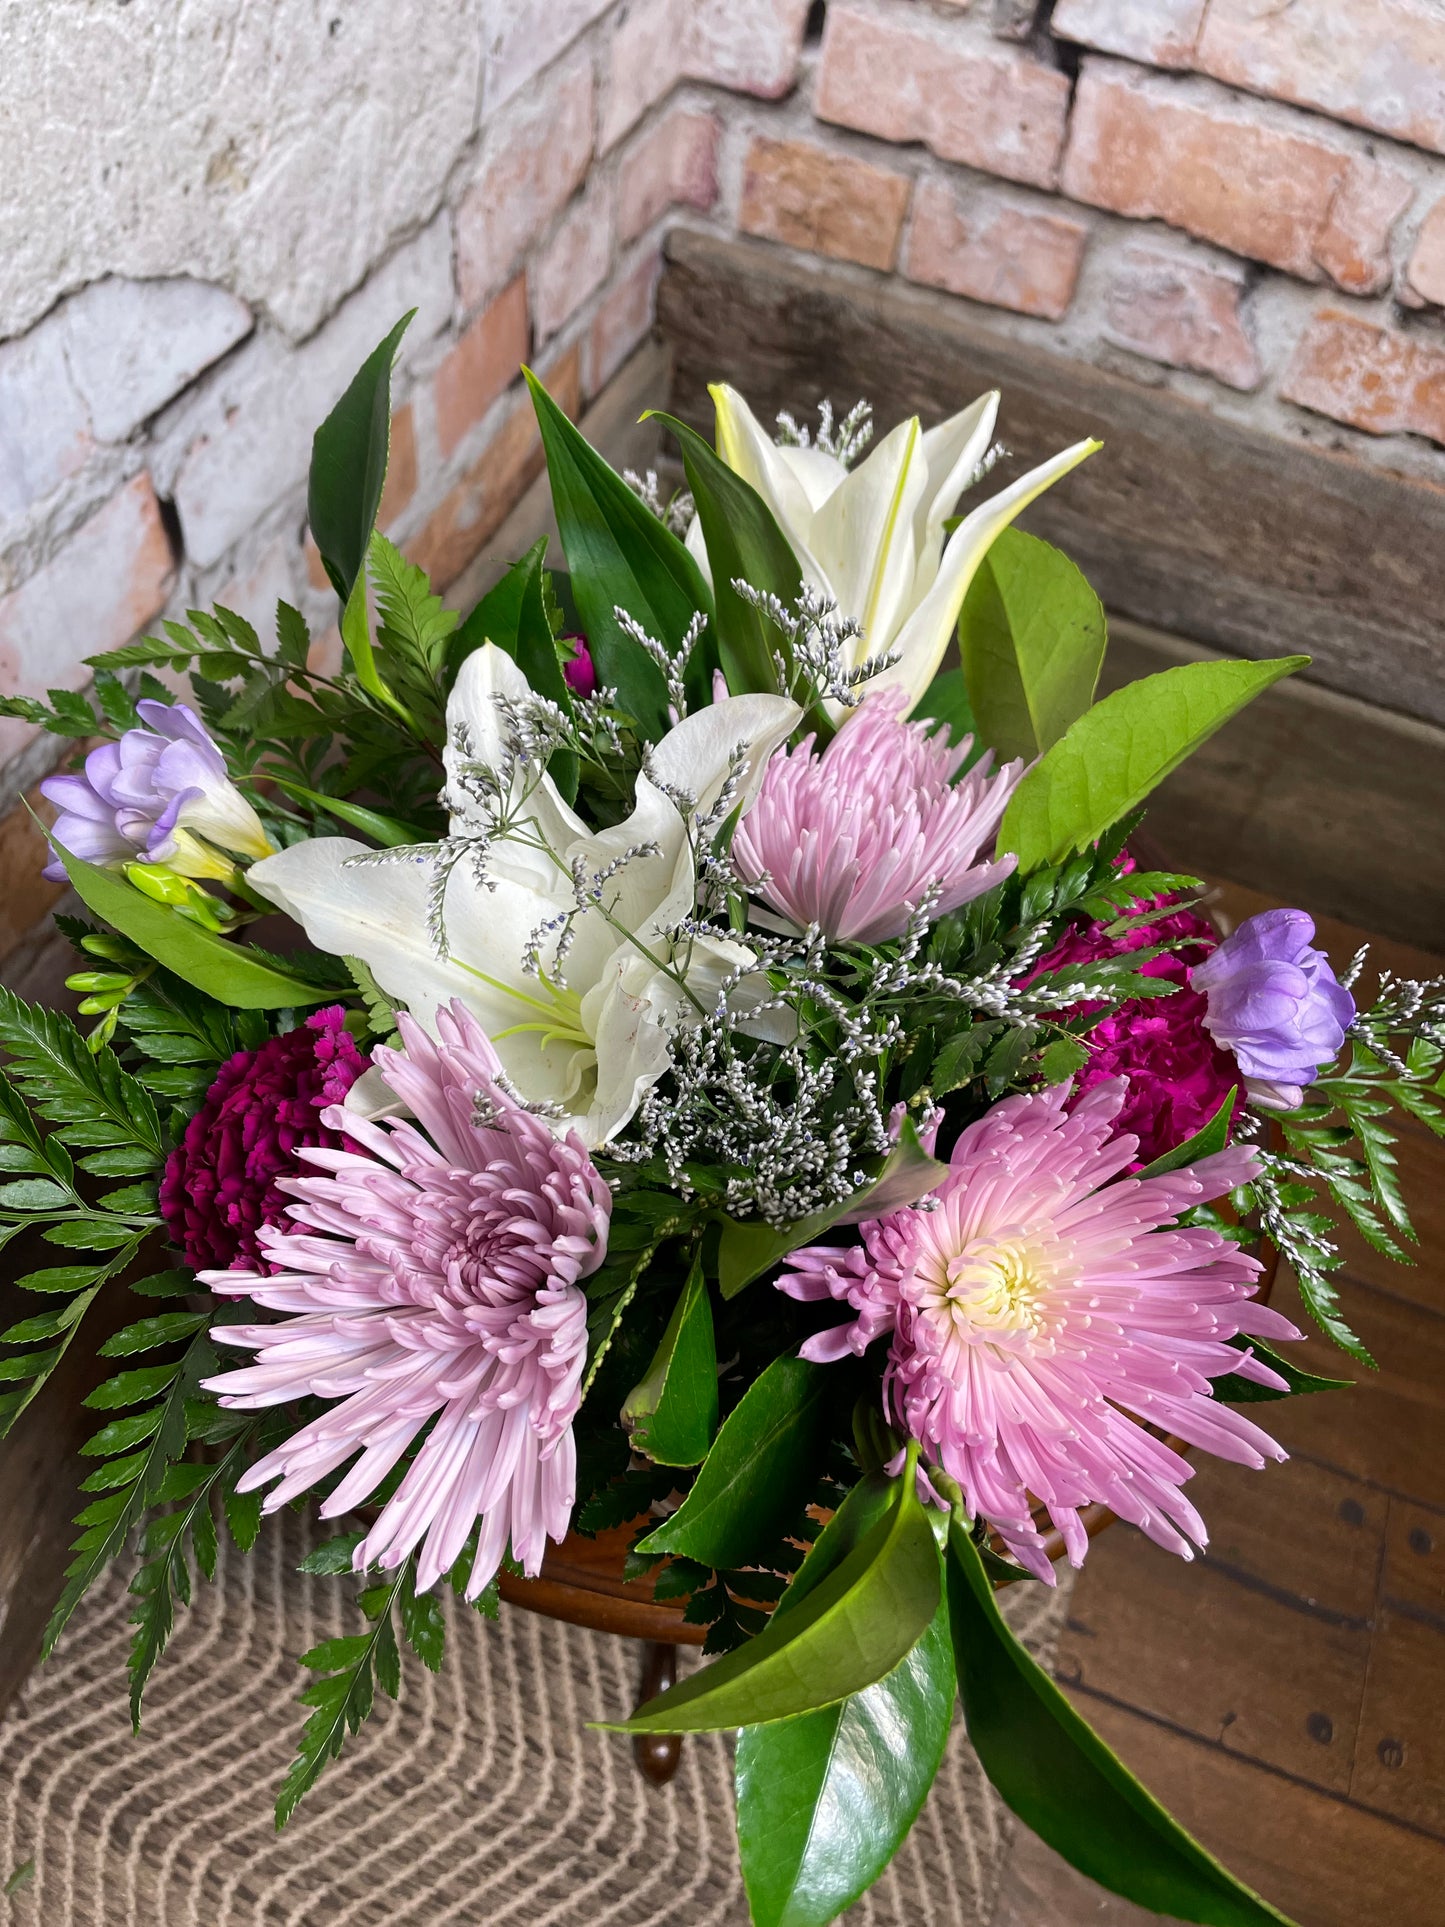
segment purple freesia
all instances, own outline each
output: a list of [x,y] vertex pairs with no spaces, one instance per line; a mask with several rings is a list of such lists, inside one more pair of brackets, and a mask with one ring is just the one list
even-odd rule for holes
[[1353,997],[1337,980],[1326,955],[1311,945],[1316,927],[1302,910],[1280,908],[1251,917],[1189,974],[1192,987],[1206,994],[1205,1025],[1220,1046],[1233,1053],[1253,1099],[1274,1108],[1293,1109],[1303,1101],[1303,1090],[1339,1052],[1356,1013]]
[[[230,867],[210,853],[197,838],[239,855],[259,857],[272,853],[271,845],[253,808],[229,780],[222,754],[191,707],[143,700],[136,707],[144,725],[127,731],[115,742],[101,745],[86,756],[84,773],[51,777],[41,785],[43,795],[60,811],[51,833],[56,844],[81,860],[104,867],[137,860],[167,864],[184,875],[224,875]],[[63,882],[66,873],[57,856],[45,868],[47,878]]]

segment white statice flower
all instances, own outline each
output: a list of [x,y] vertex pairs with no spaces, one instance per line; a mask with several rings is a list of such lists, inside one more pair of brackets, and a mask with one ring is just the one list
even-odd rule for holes
[[[513,773],[503,812],[509,831],[491,840],[481,865],[464,856],[452,864],[444,889],[441,946],[428,910],[441,853],[431,844],[373,861],[363,845],[348,838],[317,838],[286,849],[250,871],[251,885],[297,920],[318,948],[364,962],[383,990],[435,1036],[438,1009],[456,997],[477,1016],[498,1052],[504,1073],[524,1102],[548,1107],[558,1133],[574,1128],[590,1148],[616,1135],[669,1064],[669,1032],[712,1008],[724,979],[754,961],[744,945],[702,934],[673,949],[672,934],[695,910],[696,886],[692,829],[731,781],[743,809],[754,797],[768,757],[801,719],[797,705],[779,696],[751,695],[725,699],[683,720],[652,750],[627,821],[595,832],[564,802],[551,778],[516,763],[513,716],[535,698],[523,674],[504,652],[488,643],[465,660],[448,705],[448,789],[453,839],[486,839],[497,821],[465,779],[468,766]],[[587,898],[587,881],[606,877],[597,901]]]
[[[1000,395],[992,391],[936,427],[924,432],[916,416],[898,425],[851,469],[822,446],[777,445],[734,389],[713,384],[719,455],[765,500],[798,559],[804,578],[859,625],[853,668],[866,658],[896,654],[894,663],[868,682],[869,691],[897,686],[907,694],[905,714],[921,699],[943,662],[968,586],[993,540],[1033,499],[1101,445],[1092,440],[1076,443],[973,509],[950,535],[944,527],[961,494],[982,469],[992,441]],[[709,567],[700,519],[689,530],[688,546],[706,572]],[[832,700],[826,706],[837,722],[848,710]]]

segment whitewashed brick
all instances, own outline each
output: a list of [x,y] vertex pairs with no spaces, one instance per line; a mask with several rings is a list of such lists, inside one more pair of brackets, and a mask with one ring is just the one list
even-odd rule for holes
[[[163,608],[173,580],[173,560],[150,478],[143,473],[124,486],[100,511],[76,531],[46,566],[0,601],[0,690],[38,696],[51,687],[81,687],[90,679],[83,658],[127,642]],[[0,762],[24,748],[34,734],[29,724],[0,718]]]
[[530,273],[533,326],[539,344],[557,332],[606,280],[612,263],[612,198],[610,182],[595,180],[560,225],[555,236],[535,262]]
[[501,20],[489,39],[484,82],[484,113],[489,115],[519,92],[610,7],[613,0],[504,0]]
[[305,481],[314,433],[366,356],[410,307],[419,309],[401,348],[398,365],[403,370],[450,319],[453,307],[449,225],[440,219],[399,252],[308,342],[296,350],[271,333],[246,344],[219,372],[201,407],[185,416],[173,432],[186,443],[172,486],[188,558],[203,568],[218,562],[238,538]]
[[432,218],[452,171],[477,129],[486,38],[478,16],[506,19],[515,0],[426,0],[425,6],[277,0],[225,6],[198,0],[120,7],[110,0],[51,0],[29,5],[5,6],[0,94],[6,172],[0,199],[0,337],[20,333],[77,284],[109,273],[144,279],[187,273],[229,287],[294,339],[306,338],[402,239]]
[[193,379],[249,333],[253,323],[249,308],[225,289],[187,278],[145,281],[111,277],[91,284],[71,299],[62,311],[65,345],[73,381],[88,408],[93,432],[102,442],[120,441],[182,391]]
[[85,403],[72,382],[65,355],[63,315],[56,314],[17,340],[0,345],[0,526],[13,522],[82,466],[93,445]]

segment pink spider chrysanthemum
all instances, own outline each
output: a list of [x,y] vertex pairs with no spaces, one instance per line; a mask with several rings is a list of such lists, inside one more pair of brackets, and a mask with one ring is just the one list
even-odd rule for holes
[[1018,761],[991,773],[991,753],[954,781],[973,744],[969,736],[950,749],[947,734],[926,723],[903,722],[898,713],[906,698],[892,691],[871,696],[819,756],[809,735],[792,751],[778,750],[770,760],[758,796],[737,829],[732,848],[735,869],[771,909],[801,928],[816,923],[831,940],[873,944],[904,934],[910,916],[931,889],[939,891],[933,914],[942,915],[980,895],[1013,871],[1015,857],[980,862],[979,853],[993,838],[1024,766]]
[[310,1396],[336,1402],[244,1473],[242,1490],[279,1479],[265,1501],[272,1511],[361,1453],[319,1509],[333,1518],[364,1502],[430,1424],[409,1468],[355,1554],[356,1567],[394,1567],[420,1545],[415,1583],[424,1590],[450,1571],[480,1523],[466,1594],[474,1599],[494,1575],[508,1546],[527,1574],[537,1573],[546,1541],[565,1536],[575,1495],[574,1421],[586,1355],[586,1298],[579,1284],[606,1255],[611,1195],[575,1133],[560,1139],[507,1093],[495,1051],[475,1018],[458,1003],[437,1012],[438,1042],[401,1015],[402,1051],[377,1049],[373,1061],[417,1122],[367,1122],[336,1106],[323,1121],[351,1141],[347,1148],[305,1147],[298,1155],[327,1175],[289,1177],[291,1227],[264,1226],[258,1236],[274,1272],[201,1272],[209,1288],[290,1316],[265,1324],[216,1326],[215,1339],[254,1351],[251,1365],[205,1382],[224,1405],[252,1410]]
[[1212,1396],[1212,1379],[1231,1372],[1283,1391],[1284,1380],[1259,1359],[1228,1344],[1239,1333],[1275,1340],[1301,1337],[1288,1320],[1255,1300],[1259,1264],[1209,1227],[1179,1228],[1176,1216],[1249,1180],[1255,1166],[1247,1147],[1235,1147],[1153,1179],[1124,1176],[1138,1148],[1132,1135],[1111,1131],[1126,1094],[1123,1079],[1095,1086],[1067,1113],[1064,1087],[1004,1100],[961,1133],[930,1209],[905,1209],[861,1226],[861,1246],[793,1252],[779,1288],[802,1300],[844,1300],[859,1316],[808,1341],[804,1356],[834,1359],[892,1331],[883,1395],[890,1419],[923,1444],[924,1459],[956,1481],[971,1512],[987,1520],[1030,1571],[1053,1580],[1042,1537],[1031,1520],[1031,1495],[1044,1503],[1076,1566],[1088,1546],[1078,1508],[1100,1500],[1165,1547],[1188,1557],[1208,1540],[1203,1520],[1180,1490],[1192,1467],[1138,1420],[1227,1459],[1258,1467],[1287,1455],[1259,1426]]

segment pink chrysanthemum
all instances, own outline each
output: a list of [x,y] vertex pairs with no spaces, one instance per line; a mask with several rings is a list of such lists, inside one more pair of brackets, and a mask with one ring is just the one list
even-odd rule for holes
[[950,750],[946,733],[929,733],[929,725],[899,719],[904,696],[889,692],[870,697],[819,756],[809,735],[793,751],[779,750],[770,760],[757,798],[737,829],[733,844],[734,865],[770,908],[801,928],[816,922],[829,939],[872,944],[903,934],[911,912],[932,887],[940,890],[934,914],[941,915],[977,897],[1012,871],[1015,857],[979,862],[978,853],[992,839],[1024,766],[1016,761],[991,774],[991,754],[983,756],[962,779],[952,780],[973,746],[969,737]]
[[495,1573],[507,1547],[530,1575],[538,1571],[546,1539],[565,1536],[576,1490],[573,1430],[586,1351],[586,1299],[578,1284],[606,1255],[611,1194],[574,1133],[560,1140],[502,1088],[498,1057],[476,1020],[458,1002],[438,1012],[435,1043],[405,1014],[400,1019],[404,1050],[374,1053],[386,1082],[418,1122],[367,1123],[337,1108],[325,1117],[355,1148],[304,1148],[299,1156],[330,1175],[290,1178],[292,1229],[263,1228],[259,1239],[275,1273],[203,1272],[210,1289],[294,1316],[266,1324],[218,1326],[214,1338],[255,1352],[252,1365],[206,1382],[224,1405],[253,1410],[309,1396],[338,1401],[243,1475],[242,1490],[279,1478],[265,1504],[272,1511],[362,1453],[320,1508],[332,1518],[365,1501],[429,1424],[432,1428],[355,1556],[356,1567],[394,1567],[421,1543],[416,1584],[426,1589],[453,1567],[478,1521],[481,1526],[466,1593],[475,1598]]
[[961,1489],[970,1511],[990,1522],[1025,1566],[1051,1581],[1043,1539],[1031,1521],[1030,1494],[1043,1501],[1076,1566],[1088,1546],[1078,1508],[1098,1500],[1185,1558],[1208,1541],[1203,1521],[1179,1488],[1192,1472],[1187,1461],[1143,1428],[1142,1420],[1217,1455],[1256,1467],[1286,1454],[1256,1424],[1213,1398],[1211,1379],[1232,1372],[1283,1390],[1278,1373],[1226,1342],[1240,1332],[1280,1340],[1301,1336],[1288,1321],[1254,1299],[1260,1265],[1210,1228],[1176,1228],[1178,1214],[1249,1180],[1252,1153],[1236,1146],[1174,1173],[1147,1179],[1122,1176],[1135,1155],[1135,1139],[1112,1131],[1126,1092],[1122,1079],[1097,1086],[1066,1113],[1063,1088],[1006,1099],[961,1133],[930,1210],[906,1209],[861,1227],[862,1249],[813,1248],[793,1253],[779,1287],[800,1300],[845,1300],[858,1313],[857,1322],[810,1339],[803,1355],[831,1359],[893,1329],[884,1393],[889,1415]]

